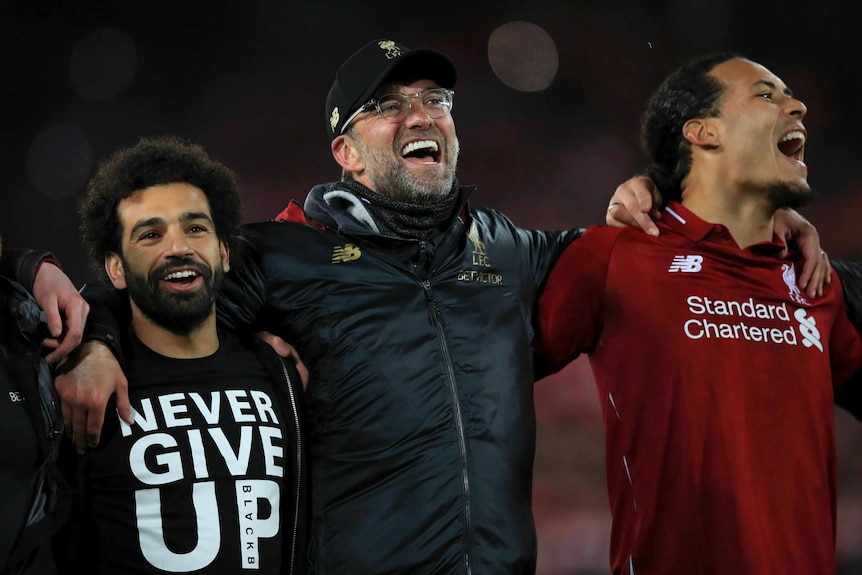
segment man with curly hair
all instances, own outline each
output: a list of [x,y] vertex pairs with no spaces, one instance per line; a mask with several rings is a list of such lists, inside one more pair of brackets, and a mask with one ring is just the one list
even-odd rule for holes
[[[66,530],[64,571],[110,574],[151,574],[169,572],[224,573],[250,568],[261,574],[300,573],[305,559],[305,449],[301,423],[302,401],[301,381],[295,367],[258,339],[246,341],[216,326],[215,299],[231,262],[233,237],[241,218],[241,201],[232,171],[209,157],[199,146],[167,137],[141,140],[137,145],[117,152],[101,164],[79,206],[82,236],[95,265],[117,290],[123,291],[131,308],[131,320],[120,336],[134,423],[111,417],[106,420],[101,445],[83,455],[66,454],[81,508]],[[83,535],[87,545],[79,547],[71,539]]]

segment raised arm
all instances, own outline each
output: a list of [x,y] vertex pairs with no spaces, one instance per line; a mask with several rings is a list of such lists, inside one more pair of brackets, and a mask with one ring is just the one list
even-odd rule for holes
[[[831,281],[831,267],[828,259],[820,244],[819,234],[814,226],[797,212],[791,209],[782,209],[775,213],[774,230],[777,236],[783,238],[787,242],[794,242],[803,255],[804,263],[797,284],[811,297],[822,295],[823,285]],[[652,235],[658,235],[658,229],[654,222],[660,218],[660,211],[656,206],[661,206],[661,197],[654,183],[647,176],[635,176],[618,186],[611,198],[606,215],[606,224],[615,227],[637,227]],[[784,257],[789,253],[785,250]]]

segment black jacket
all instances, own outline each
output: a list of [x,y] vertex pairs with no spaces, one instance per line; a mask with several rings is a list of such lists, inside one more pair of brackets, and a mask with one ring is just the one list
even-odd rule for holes
[[[832,265],[841,283],[844,293],[847,315],[857,330],[862,331],[862,262],[855,262],[839,260],[831,260]],[[849,381],[836,391],[835,400],[836,404],[853,414],[857,419],[862,420],[862,373],[858,373]]]
[[[0,473],[3,503],[0,507],[0,575],[20,574],[49,575],[55,571],[50,549],[50,538],[62,525],[68,514],[70,497],[68,486],[59,474],[56,464],[57,449],[62,438],[63,420],[50,372],[41,355],[40,344],[47,331],[43,314],[29,294],[18,284],[0,276],[0,358],[2,369],[0,387],[3,391],[1,413],[7,413],[0,425],[8,449],[0,450],[3,469]],[[16,446],[32,444],[37,446],[37,454],[23,453]]]
[[307,394],[313,520],[309,555],[310,571],[317,574],[529,574],[535,572],[536,540],[531,504],[535,438],[533,342],[533,309],[540,288],[559,252],[578,232],[539,232],[520,229],[497,211],[469,207],[466,200],[473,188],[459,188],[459,209],[448,228],[428,241],[406,240],[376,234],[365,225],[362,204],[334,194],[339,184],[313,188],[303,209],[293,202],[282,216],[290,220],[246,225],[250,265],[234,267],[223,290],[220,312],[235,325],[273,331],[297,347],[311,374]]

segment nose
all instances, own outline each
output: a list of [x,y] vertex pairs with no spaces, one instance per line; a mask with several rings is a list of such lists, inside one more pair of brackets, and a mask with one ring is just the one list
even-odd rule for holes
[[408,127],[428,127],[433,123],[433,119],[425,109],[421,97],[414,95],[410,97],[410,107],[407,116],[404,121]]
[[789,107],[789,114],[792,116],[801,120],[807,115],[807,106],[800,100],[795,98],[791,98],[788,105]]
[[185,255],[191,252],[191,250],[187,235],[185,234],[183,229],[171,227],[166,233],[166,245],[168,249],[168,255],[176,256],[177,255]]

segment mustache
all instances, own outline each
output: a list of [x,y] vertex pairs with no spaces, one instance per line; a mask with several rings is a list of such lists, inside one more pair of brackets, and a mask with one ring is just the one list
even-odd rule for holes
[[398,139],[397,149],[401,150],[408,141],[412,141],[418,139],[433,139],[439,142],[441,146],[445,146],[447,142],[441,131],[434,125],[420,131],[415,130],[407,132],[408,131],[403,132]]

